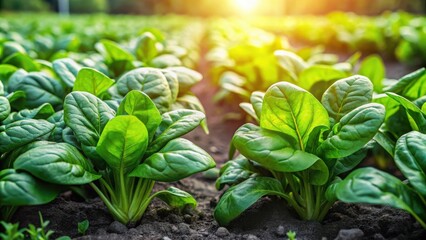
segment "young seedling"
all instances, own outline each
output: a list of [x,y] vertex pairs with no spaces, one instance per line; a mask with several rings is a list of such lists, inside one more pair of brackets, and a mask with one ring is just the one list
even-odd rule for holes
[[89,227],[89,222],[86,218],[86,220],[84,220],[78,223],[78,233],[82,235],[85,235]]

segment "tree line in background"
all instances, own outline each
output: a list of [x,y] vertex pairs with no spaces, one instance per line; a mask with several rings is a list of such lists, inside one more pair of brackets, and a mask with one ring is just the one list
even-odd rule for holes
[[[226,16],[233,15],[238,11],[232,3],[233,0],[119,0],[69,0],[70,8],[70,13],[91,13],[98,12],[116,14],[164,14],[168,13],[185,14],[199,16]],[[256,11],[262,14],[271,15],[296,14],[325,14],[331,11],[352,11],[359,14],[366,14],[371,15],[378,14],[386,10],[403,10],[411,12],[420,13],[426,12],[426,0],[319,0],[300,0],[296,1],[284,0],[258,0],[262,3]],[[4,11],[58,11],[58,0],[0,0],[0,9]]]

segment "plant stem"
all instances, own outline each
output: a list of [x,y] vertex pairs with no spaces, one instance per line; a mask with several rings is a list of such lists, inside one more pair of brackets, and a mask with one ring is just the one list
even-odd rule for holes
[[129,208],[128,194],[129,191],[127,189],[128,184],[127,183],[128,178],[124,176],[124,168],[120,168],[119,177],[119,184],[118,184],[121,191],[120,198],[122,203],[122,207],[121,209],[125,211],[123,212],[128,212]]
[[[303,182],[304,186],[305,193],[306,209],[306,215],[304,216],[306,219],[307,220],[313,220],[313,213],[315,202],[314,204],[314,199],[312,195],[312,188],[308,181],[307,182],[309,176],[305,176],[308,178],[304,178]],[[306,173],[303,174],[307,175]]]
[[92,182],[88,184],[95,190],[95,191],[99,196],[105,204],[110,212],[116,220],[117,220],[124,224],[127,224],[129,220],[128,221],[128,217],[119,209],[116,209],[113,205],[97,186]]
[[141,181],[143,182],[141,191],[139,192],[143,195],[139,198],[144,201],[138,206],[138,210],[135,215],[131,217],[130,222],[133,223],[139,220],[145,212],[149,204],[155,196],[155,194],[150,197],[149,197],[155,183],[155,181],[148,179],[142,179]]

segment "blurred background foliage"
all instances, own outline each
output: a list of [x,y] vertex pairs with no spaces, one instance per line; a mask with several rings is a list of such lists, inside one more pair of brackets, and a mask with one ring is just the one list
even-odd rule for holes
[[[169,13],[182,14],[201,16],[226,16],[235,15],[236,11],[236,7],[232,0],[118,0],[68,0],[70,5],[70,13],[88,13],[99,12],[115,14],[165,14]],[[299,0],[295,1],[285,0],[262,0],[256,12],[257,14],[266,15],[278,15],[313,14],[326,14],[332,11],[350,11],[358,14],[373,15],[379,14],[385,11],[403,10],[416,13],[424,13],[426,9],[426,0]],[[0,0],[0,9],[3,11],[58,11],[58,2],[61,0]]]

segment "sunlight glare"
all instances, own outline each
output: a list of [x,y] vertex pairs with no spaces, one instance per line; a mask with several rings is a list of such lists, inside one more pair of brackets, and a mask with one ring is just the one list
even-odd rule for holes
[[258,0],[234,0],[234,4],[237,9],[244,13],[249,13],[254,11],[258,4]]

